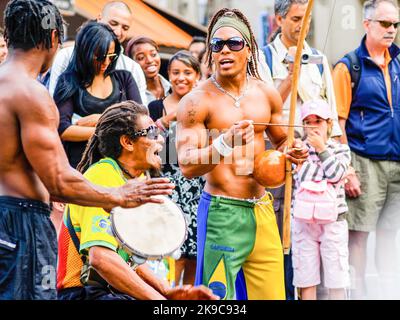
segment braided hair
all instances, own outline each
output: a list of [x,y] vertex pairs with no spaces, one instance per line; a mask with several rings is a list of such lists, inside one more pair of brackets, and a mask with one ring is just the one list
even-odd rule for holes
[[83,154],[82,158],[76,169],[82,173],[86,171],[90,166],[104,157],[109,157],[116,160],[121,155],[122,149],[120,142],[120,137],[125,134],[134,140],[134,132],[137,131],[137,121],[140,116],[148,115],[148,111],[146,107],[133,101],[129,100],[115,104],[107,108],[100,117],[95,129],[95,132],[90,139]]
[[9,47],[17,49],[28,50],[42,47],[49,50],[52,46],[51,39],[52,31],[56,30],[58,35],[59,43],[61,43],[64,35],[63,25],[63,21],[60,13],[56,6],[51,2],[47,0],[12,0],[6,6],[4,18],[5,32],[4,37]]
[[258,70],[258,59],[259,61],[258,46],[256,40],[249,21],[243,13],[237,9],[223,8],[214,14],[212,18],[208,27],[207,40],[207,44],[208,44],[206,53],[207,57],[206,62],[209,68],[212,68],[212,52],[209,45],[211,41],[212,31],[215,25],[220,18],[227,14],[231,15],[233,13],[246,25],[250,32],[251,42],[250,46],[251,48],[251,55],[252,57],[250,61],[247,66],[247,73],[256,78],[261,80]]

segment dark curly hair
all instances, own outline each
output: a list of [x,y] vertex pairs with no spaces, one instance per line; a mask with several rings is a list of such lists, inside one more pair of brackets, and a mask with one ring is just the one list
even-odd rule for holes
[[129,100],[111,106],[106,109],[101,116],[95,128],[95,132],[90,139],[87,145],[82,158],[77,167],[77,171],[83,172],[87,170],[90,166],[104,157],[109,157],[117,160],[122,151],[122,147],[120,143],[120,138],[122,135],[126,135],[134,139],[134,132],[137,131],[137,121],[140,116],[148,115],[148,111],[146,107],[133,101]]
[[50,49],[52,45],[51,40],[52,31],[56,30],[58,35],[59,43],[61,43],[64,36],[63,21],[60,13],[56,6],[51,2],[46,0],[12,0],[7,5],[5,10],[4,21],[5,28],[4,37],[9,47],[17,49],[28,50],[42,46],[47,49]]

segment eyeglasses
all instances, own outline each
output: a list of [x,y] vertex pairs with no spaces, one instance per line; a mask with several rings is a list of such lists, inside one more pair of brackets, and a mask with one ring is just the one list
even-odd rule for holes
[[212,38],[210,42],[210,47],[212,52],[220,52],[226,44],[228,46],[229,50],[234,51],[239,51],[243,49],[245,45],[245,40],[239,37],[233,37],[226,40],[225,40],[218,38]]
[[382,27],[387,29],[393,25],[395,29],[397,29],[400,23],[400,22],[394,22],[382,20],[377,20],[369,19],[369,21],[379,22]]
[[114,53],[110,53],[112,54],[107,54],[100,56],[96,56],[96,60],[99,62],[102,62],[106,60],[108,58],[106,57],[110,58],[110,60],[111,62],[115,60],[118,56],[118,54]]
[[160,135],[160,131],[158,127],[154,126],[149,126],[151,127],[134,132],[133,136],[136,138],[137,137],[146,137],[152,140],[157,140],[159,135]]

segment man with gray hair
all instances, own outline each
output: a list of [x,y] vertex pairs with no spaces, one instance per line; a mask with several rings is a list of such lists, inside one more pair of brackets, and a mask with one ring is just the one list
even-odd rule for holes
[[[107,24],[110,26],[121,44],[125,41],[128,35],[128,32],[132,23],[132,12],[128,5],[121,1],[113,1],[107,3],[104,7],[101,13],[97,18],[97,21]],[[137,84],[143,104],[147,106],[146,89],[146,82],[144,74],[139,64],[123,54],[121,54],[117,60],[116,69],[119,70],[126,70],[132,73],[132,75]],[[50,94],[53,95],[56,87],[57,81],[62,72],[64,72],[68,65],[72,56],[74,46],[71,46],[60,50],[57,55],[52,66],[49,85]]]
[[396,235],[400,225],[399,205],[400,205],[400,91],[400,48],[394,44],[399,22],[399,10],[396,0],[371,0],[364,3],[363,23],[366,34],[363,38],[359,47],[342,58],[335,67],[333,74],[338,107],[339,121],[343,130],[342,143],[348,143],[352,153],[352,173],[348,175],[345,184],[348,207],[350,264],[353,268],[353,277],[354,283],[353,298],[358,299],[365,297],[366,293],[365,277],[367,240],[370,232],[376,231],[376,241],[375,256],[376,264],[381,280],[382,298],[394,297],[394,290],[398,292],[399,270],[396,252]]

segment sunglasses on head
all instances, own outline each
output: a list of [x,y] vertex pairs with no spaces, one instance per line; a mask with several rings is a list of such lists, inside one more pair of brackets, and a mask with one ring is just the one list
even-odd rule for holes
[[382,20],[376,20],[370,19],[369,21],[379,22],[381,26],[387,29],[388,28],[392,26],[392,25],[397,29],[400,23],[400,22],[394,22]]
[[114,53],[110,53],[112,54],[107,54],[100,56],[96,56],[96,60],[99,62],[102,62],[106,60],[108,56],[112,62],[113,61],[118,57],[118,54]]
[[151,127],[134,132],[133,136],[136,138],[137,137],[146,137],[152,140],[157,140],[160,133],[159,128],[155,126],[149,126]]
[[239,51],[243,49],[246,43],[245,40],[239,37],[233,37],[226,40],[225,40],[218,38],[212,38],[210,42],[210,47],[212,52],[220,52],[226,44],[228,46],[229,50],[234,51]]

